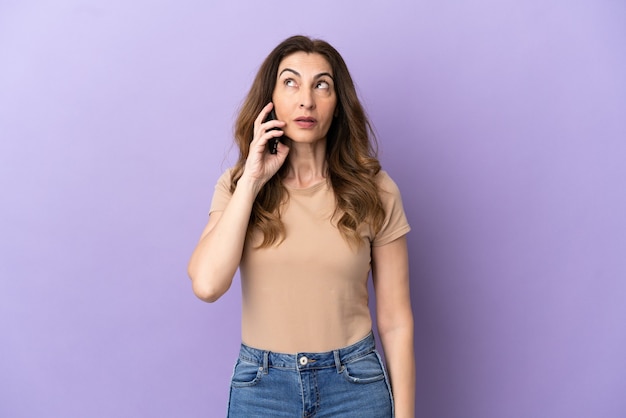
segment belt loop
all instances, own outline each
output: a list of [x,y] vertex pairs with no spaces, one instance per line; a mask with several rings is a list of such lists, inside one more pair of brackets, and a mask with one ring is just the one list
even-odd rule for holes
[[335,350],[333,351],[336,369],[338,374],[342,372],[343,370],[343,366],[342,366],[340,357],[339,350]]
[[264,374],[268,374],[269,352],[270,351],[264,351],[263,362],[263,372]]

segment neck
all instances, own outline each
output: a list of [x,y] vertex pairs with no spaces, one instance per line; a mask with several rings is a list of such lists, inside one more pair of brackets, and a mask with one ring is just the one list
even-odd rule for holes
[[289,153],[287,174],[283,180],[287,186],[298,188],[305,188],[323,181],[326,177],[327,164],[326,159],[326,140],[322,141],[317,141],[313,144],[291,143],[291,148]]

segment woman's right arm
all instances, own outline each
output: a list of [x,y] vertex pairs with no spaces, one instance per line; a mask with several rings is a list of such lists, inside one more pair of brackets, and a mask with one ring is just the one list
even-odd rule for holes
[[230,288],[234,275],[240,263],[252,207],[258,193],[262,187],[278,170],[285,160],[289,150],[283,143],[279,145],[277,154],[273,155],[266,151],[268,139],[282,135],[282,130],[268,130],[275,127],[281,128],[285,123],[278,121],[262,122],[273,106],[269,103],[261,112],[255,122],[254,138],[250,145],[250,150],[243,173],[231,198],[223,212],[213,212],[191,257],[188,267],[188,274],[192,281],[192,288],[197,297],[207,302],[214,302]]
[[236,189],[224,212],[213,212],[191,257],[188,268],[188,273],[192,281],[192,288],[197,297],[207,302],[214,302],[228,290],[240,262],[252,205],[256,196],[255,187],[242,179],[238,183]]

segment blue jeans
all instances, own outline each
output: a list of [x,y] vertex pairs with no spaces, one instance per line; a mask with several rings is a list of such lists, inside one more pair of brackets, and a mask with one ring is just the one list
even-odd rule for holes
[[273,417],[297,417],[386,418],[393,417],[393,401],[388,378],[379,354],[376,350],[374,336],[370,333],[366,338],[348,347],[323,353],[281,354],[252,348],[242,344],[239,357],[235,366],[231,383],[228,418]]

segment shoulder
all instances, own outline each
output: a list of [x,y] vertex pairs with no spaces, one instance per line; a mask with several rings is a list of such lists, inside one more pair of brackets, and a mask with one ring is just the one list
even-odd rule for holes
[[218,184],[220,182],[226,181],[230,182],[232,176],[233,170],[234,172],[234,167],[229,167],[231,168],[227,168],[220,176],[218,180]]
[[382,195],[386,194],[399,195],[400,191],[396,183],[386,171],[381,169],[375,176],[375,180],[378,187]]
[[216,187],[219,188],[225,188],[225,189],[230,191],[231,180],[232,178],[232,174],[234,170],[234,166],[230,168],[226,169],[220,176],[217,181]]
[[381,246],[391,242],[410,231],[410,227],[407,220],[404,210],[400,191],[397,185],[387,172],[381,170],[376,176],[376,181],[378,186],[380,199],[385,215],[381,230],[377,233],[372,242],[372,246]]
[[218,179],[215,187],[211,204],[210,212],[221,211],[225,209],[229,201],[232,196],[231,185],[231,177],[233,170],[232,168],[225,171]]

